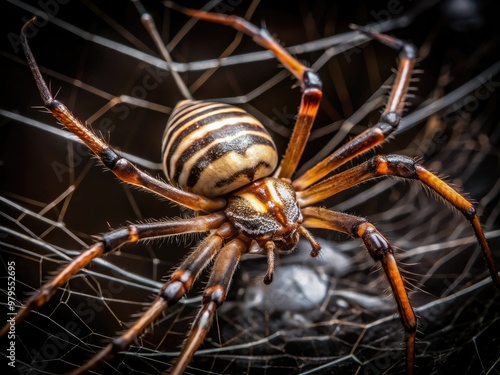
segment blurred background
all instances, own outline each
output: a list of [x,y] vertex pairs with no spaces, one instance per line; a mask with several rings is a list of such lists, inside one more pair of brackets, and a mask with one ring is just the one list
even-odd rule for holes
[[[38,108],[42,103],[20,47],[19,29],[34,13],[40,16],[29,35],[30,46],[53,92],[81,119],[91,124],[96,133],[150,174],[162,178],[160,149],[161,139],[170,111],[182,97],[145,29],[132,2],[112,4],[89,1],[39,1],[37,5],[11,0],[1,3],[2,14],[0,52],[0,249],[2,276],[7,274],[7,262],[16,261],[16,298],[20,303],[70,259],[94,241],[95,235],[134,222],[185,216],[191,214],[157,197],[122,184],[48,114]],[[500,160],[499,143],[500,28],[497,18],[500,6],[494,1],[353,1],[340,3],[323,1],[291,1],[287,7],[269,2],[226,0],[215,2],[185,2],[186,6],[242,16],[267,29],[300,60],[315,68],[324,84],[323,100],[299,173],[378,120],[397,68],[397,52],[350,31],[349,23],[366,25],[416,44],[420,57],[405,116],[397,135],[374,152],[415,156],[475,202],[498,266],[500,254]],[[266,259],[247,255],[236,273],[227,302],[220,309],[211,332],[186,373],[195,374],[328,374],[404,374],[404,335],[385,278],[359,241],[329,231],[314,231],[324,247],[319,259],[309,259],[309,244],[301,244],[295,253],[280,258],[273,285],[265,286],[262,281],[266,268]],[[363,184],[323,202],[325,207],[366,217],[398,248],[397,256],[419,319],[416,365],[419,373],[494,374],[500,371],[500,294],[494,289],[469,223],[449,205],[431,195],[418,183],[386,179]],[[43,307],[16,328],[16,373],[62,373],[77,367],[145,309],[165,280],[200,238],[184,237],[124,247],[78,274]],[[183,79],[195,98],[228,102],[243,107],[266,125],[283,155],[301,98],[295,81],[272,56],[248,38],[226,27],[192,20],[155,1],[142,2],[151,13]],[[201,301],[199,296],[207,277],[206,272],[188,297],[166,312],[153,331],[96,373],[153,374],[169,370]],[[2,317],[6,311],[7,277],[1,277]],[[373,151],[345,165],[346,169],[374,155]]]

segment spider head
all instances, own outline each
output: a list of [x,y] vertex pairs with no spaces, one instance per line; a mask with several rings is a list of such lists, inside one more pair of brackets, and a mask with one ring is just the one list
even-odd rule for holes
[[262,248],[266,242],[273,241],[278,250],[286,252],[291,250],[297,245],[299,238],[298,230],[303,220],[294,189],[289,183],[283,180],[274,178],[262,178],[235,192],[228,200],[228,204],[225,210],[225,214],[238,230],[251,239],[255,240]]

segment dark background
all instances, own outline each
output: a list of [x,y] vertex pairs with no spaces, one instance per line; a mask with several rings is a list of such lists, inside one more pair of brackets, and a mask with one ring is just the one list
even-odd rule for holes
[[[306,244],[294,255],[281,257],[275,283],[267,288],[261,283],[266,260],[252,257],[244,261],[236,274],[228,300],[188,373],[404,373],[403,333],[385,281],[359,241],[319,230],[314,234],[325,242],[321,259],[310,261]],[[2,271],[10,259],[16,262],[16,297],[21,301],[66,260],[94,240],[91,236],[133,222],[182,216],[188,214],[145,192],[129,188],[101,168],[83,147],[49,132],[60,128],[50,116],[34,107],[42,104],[16,38],[22,25],[32,14],[25,3],[12,1],[0,4],[5,19],[1,24],[0,210]],[[324,203],[328,207],[367,217],[400,249],[398,255],[420,320],[416,361],[419,373],[497,374],[500,345],[498,340],[500,297],[489,282],[486,268],[467,221],[446,204],[430,197],[420,184],[386,181],[364,184]],[[406,26],[386,31],[419,46],[421,59],[408,114],[412,114],[456,90],[499,61],[498,5],[493,1],[468,2],[388,1],[315,2],[291,1],[287,7],[269,2],[260,2],[250,20],[266,27],[286,46],[295,46],[349,31],[348,23],[377,23],[416,13],[416,7],[427,8]],[[17,328],[16,373],[62,373],[79,365],[145,307],[170,271],[196,243],[196,237],[126,247],[68,283],[48,304]],[[39,28],[29,41],[36,58],[57,97],[85,121],[113,98],[123,94],[133,96],[151,71],[147,63],[98,44],[96,35],[154,56],[159,56],[131,3],[107,4],[73,1],[53,9],[60,26],[53,22]],[[498,264],[499,243],[499,111],[497,87],[500,77],[484,75],[482,89],[468,92],[435,115],[429,112],[376,152],[395,152],[422,158],[422,163],[465,191],[476,202]],[[373,42],[328,60],[318,71],[325,87],[322,105],[303,160],[308,161],[337,134],[341,125],[390,77],[397,60],[394,51]],[[266,124],[283,154],[301,93],[289,76],[267,87],[267,81],[284,73],[275,60],[258,57],[258,61],[220,67],[192,93],[198,99],[236,98],[260,90],[258,96],[240,105]],[[170,110],[181,97],[170,76],[163,73],[158,89],[146,91],[146,109],[123,103],[93,121],[93,128],[120,151],[158,163],[162,133]],[[186,301],[168,311],[157,327],[126,354],[109,363],[120,373],[159,373],[169,368],[199,304],[198,293],[207,275]],[[171,55],[179,63],[216,59],[237,35],[226,27],[199,22],[181,38]],[[189,20],[155,2],[144,1],[167,41],[176,37]],[[249,1],[220,2],[217,11],[243,16],[250,6]],[[380,105],[347,132],[341,143],[377,121]],[[243,37],[232,56],[261,51],[248,37]],[[325,47],[298,55],[299,60],[314,63],[324,54]],[[193,85],[208,69],[182,74],[188,85]],[[64,25],[76,26],[94,40],[87,40]],[[458,3],[476,7],[457,11]],[[31,120],[41,121],[41,129],[28,124]],[[201,8],[205,2],[189,2],[189,6]],[[161,176],[161,170],[148,168],[150,174]]]

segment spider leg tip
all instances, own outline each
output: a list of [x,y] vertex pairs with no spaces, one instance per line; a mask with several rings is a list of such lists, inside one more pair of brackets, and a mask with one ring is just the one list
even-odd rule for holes
[[266,274],[264,277],[263,281],[265,285],[270,285],[272,283],[273,279],[273,275],[274,276],[271,272],[271,274]]

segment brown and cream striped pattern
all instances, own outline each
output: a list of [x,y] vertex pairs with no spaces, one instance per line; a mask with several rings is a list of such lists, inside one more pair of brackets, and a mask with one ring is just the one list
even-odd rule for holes
[[267,131],[261,123],[242,109],[227,104],[190,100],[184,100],[176,105],[167,124],[162,145],[163,165],[165,173],[170,182],[187,191],[210,197],[223,195],[260,178],[268,176],[276,168],[278,157],[275,144]]

